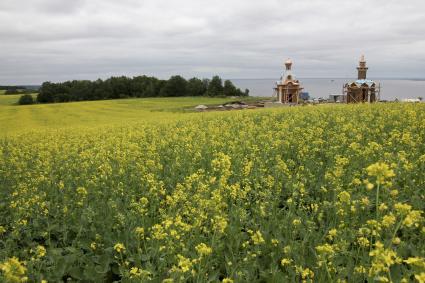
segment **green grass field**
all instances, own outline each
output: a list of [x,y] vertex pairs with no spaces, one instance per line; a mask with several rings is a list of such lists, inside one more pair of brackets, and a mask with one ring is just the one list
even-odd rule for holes
[[[97,127],[109,125],[126,125],[133,122],[160,122],[176,120],[198,114],[185,109],[201,104],[218,104],[233,100],[226,98],[215,98],[195,97],[130,99],[65,103],[21,106],[16,105],[20,95],[0,95],[0,136],[26,132],[27,131],[49,129],[57,129],[67,127]],[[165,116],[163,112],[168,112]]]

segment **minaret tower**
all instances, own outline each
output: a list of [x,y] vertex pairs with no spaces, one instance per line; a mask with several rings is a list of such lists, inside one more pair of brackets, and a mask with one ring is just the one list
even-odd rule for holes
[[366,79],[366,75],[368,68],[367,66],[366,68],[366,62],[364,56],[365,55],[362,55],[359,62],[359,67],[357,67],[358,73],[358,78],[359,80],[363,80]]

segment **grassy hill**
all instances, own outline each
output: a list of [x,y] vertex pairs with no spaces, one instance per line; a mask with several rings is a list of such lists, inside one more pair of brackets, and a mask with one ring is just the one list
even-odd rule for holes
[[175,98],[162,98],[128,99],[66,103],[20,106],[16,105],[20,95],[0,95],[0,136],[17,133],[23,133],[27,131],[47,129],[57,129],[65,127],[96,127],[110,125],[126,125],[133,122],[152,122],[157,123],[163,121],[172,121],[184,118],[198,113],[189,113],[183,109],[193,107],[200,104],[220,104],[233,99],[225,98],[187,97]]

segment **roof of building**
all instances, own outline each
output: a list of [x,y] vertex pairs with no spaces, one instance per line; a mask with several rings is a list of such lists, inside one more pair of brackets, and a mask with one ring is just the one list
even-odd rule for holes
[[296,85],[300,85],[299,81],[297,80],[286,80],[283,82],[278,82],[277,84],[278,86],[282,86],[283,84],[283,86],[290,85],[290,84],[296,86]]
[[362,80],[357,80],[353,83],[357,83],[355,84],[360,85],[367,84],[369,86],[373,85],[374,83],[375,85],[375,82],[371,80],[365,79],[360,79]]

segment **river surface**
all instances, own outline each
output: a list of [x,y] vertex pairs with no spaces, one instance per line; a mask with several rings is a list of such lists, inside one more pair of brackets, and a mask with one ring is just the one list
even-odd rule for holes
[[[392,79],[374,79],[375,82],[380,83],[381,89],[381,100],[388,100],[423,97],[425,100],[425,80]],[[344,82],[345,83],[353,81],[353,79],[344,79],[338,78],[334,79],[314,78],[299,79],[305,91],[309,93],[310,97],[317,98],[328,98],[330,94],[341,94]],[[273,96],[273,88],[275,85],[276,79],[233,79],[232,82],[238,87],[242,89],[248,88],[250,91],[250,96]]]

